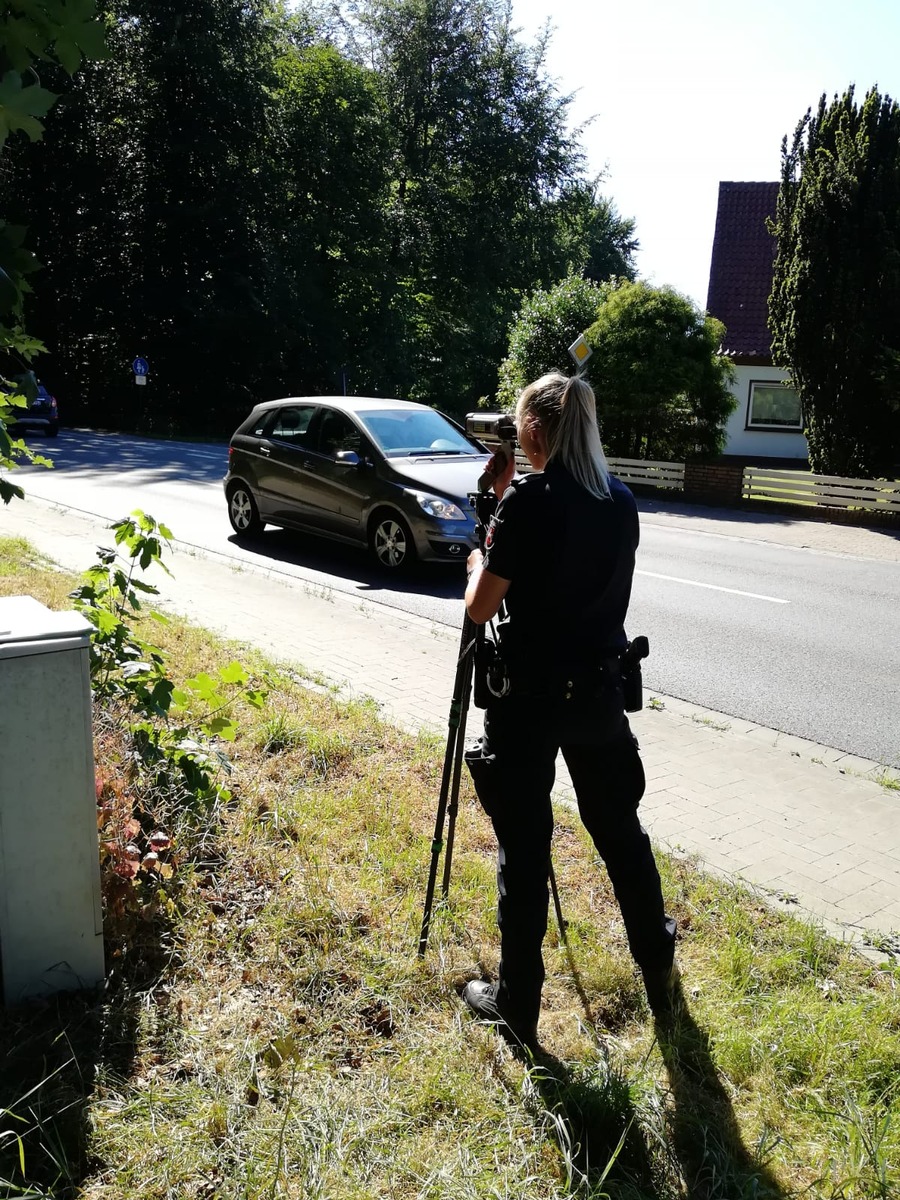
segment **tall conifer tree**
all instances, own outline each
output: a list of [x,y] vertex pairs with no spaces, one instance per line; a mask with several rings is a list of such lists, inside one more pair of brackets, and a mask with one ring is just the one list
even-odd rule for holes
[[823,94],[815,113],[809,110],[782,148],[782,178],[774,226],[778,247],[769,310],[774,362],[789,370],[802,399],[811,465],[817,472],[843,476],[876,477],[893,474],[900,459],[900,106],[873,87],[859,107],[852,86],[829,104]]

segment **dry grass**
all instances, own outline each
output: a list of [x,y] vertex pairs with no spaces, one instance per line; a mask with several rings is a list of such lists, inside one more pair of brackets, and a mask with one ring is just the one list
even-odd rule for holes
[[[668,905],[678,920],[687,1012],[671,1033],[656,1038],[606,878],[571,813],[560,810],[553,857],[569,928],[570,953],[550,927],[541,1038],[546,1052],[534,1063],[516,1056],[489,1030],[468,1021],[455,994],[464,981],[496,967],[492,836],[467,786],[462,797],[449,904],[438,908],[425,961],[416,956],[443,747],[388,727],[369,706],[343,704],[299,677],[276,672],[266,711],[246,710],[234,752],[234,802],[181,867],[180,910],[153,925],[156,954],[125,954],[111,963],[111,985],[103,999],[71,998],[3,1016],[0,1031],[4,1068],[0,1105],[25,1119],[0,1126],[23,1133],[24,1175],[16,1142],[0,1143],[0,1194],[125,1200],[200,1197],[388,1198],[609,1197],[619,1200],[806,1196],[866,1200],[897,1195],[900,1166],[900,974],[895,966],[873,967],[837,942],[681,861],[661,860]],[[0,542],[0,594],[28,592],[54,607],[64,606],[69,582],[27,561],[28,549]],[[235,649],[176,621],[159,632],[178,678],[234,657]]]

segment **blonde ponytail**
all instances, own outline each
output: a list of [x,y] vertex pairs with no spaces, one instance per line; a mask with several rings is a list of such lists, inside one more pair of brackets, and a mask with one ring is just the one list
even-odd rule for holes
[[551,372],[525,387],[519,398],[516,411],[517,421],[522,421],[532,414],[540,420],[547,441],[548,461],[560,462],[586,490],[598,498],[608,499],[610,495],[608,466],[601,442],[596,416],[596,404],[593,390],[582,376],[567,377],[559,372]]

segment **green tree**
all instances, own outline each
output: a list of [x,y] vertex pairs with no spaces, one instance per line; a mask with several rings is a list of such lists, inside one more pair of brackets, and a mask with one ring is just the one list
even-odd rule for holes
[[126,165],[136,173],[131,325],[134,349],[149,358],[152,374],[145,402],[144,424],[155,429],[232,427],[253,403],[271,351],[271,328],[266,310],[267,275],[259,253],[270,184],[268,142],[274,34],[264,0],[127,0],[119,19],[131,33],[128,41],[139,106]]
[[[271,136],[276,49],[282,29],[263,0],[103,0],[115,59],[108,69],[80,76],[44,146],[29,148],[17,165],[15,188],[20,206],[35,208],[35,245],[48,267],[46,288],[35,313],[38,330],[53,330],[66,381],[59,389],[73,417],[118,427],[207,431],[232,427],[260,392],[283,332],[268,306],[279,268],[262,251],[270,197],[275,187]],[[150,359],[150,385],[137,391],[128,367],[137,353]]]
[[558,201],[568,185],[582,179],[583,157],[577,139],[566,130],[568,102],[546,77],[543,42],[528,46],[518,40],[511,26],[508,6],[498,0],[365,0],[355,14],[350,50],[375,68],[384,91],[392,140],[392,196],[387,212],[390,242],[386,270],[387,297],[402,334],[386,385],[460,413],[471,406],[477,396],[494,391],[508,326],[523,293],[567,269],[559,231]]
[[606,290],[592,281],[575,274],[571,274],[550,289],[538,289],[527,297],[509,331],[508,352],[500,367],[497,401],[501,407],[511,410],[520,391],[528,383],[551,370],[570,371],[573,365],[567,348],[596,321]]
[[[129,173],[124,164],[129,129],[125,97],[137,92],[127,55],[122,52],[117,28],[112,24],[109,37],[114,54],[111,61],[85,64],[59,102],[41,142],[14,148],[8,203],[15,215],[29,226],[29,236],[44,266],[39,289],[29,304],[29,322],[52,349],[42,363],[41,378],[59,398],[67,421],[114,426],[127,395],[128,366],[137,351],[131,343],[132,311],[131,293],[135,278],[136,173],[134,160]],[[54,87],[62,83],[48,66],[42,74]]]
[[387,237],[386,207],[389,195],[389,138],[381,89],[372,71],[349,60],[332,45],[313,40],[306,44],[288,46],[277,62],[276,147],[279,184],[270,199],[264,243],[277,284],[272,297],[274,311],[290,314],[277,358],[285,384],[301,379],[307,391],[372,391],[385,384],[397,338],[386,297]]
[[[36,333],[52,334],[56,351],[44,379],[65,400],[68,416],[91,424],[161,431],[228,432],[253,401],[279,394],[341,390],[406,395],[461,413],[494,389],[510,322],[524,295],[572,270],[598,278],[633,272],[634,229],[585,177],[579,139],[567,131],[568,101],[545,76],[543,41],[528,47],[517,39],[502,0],[362,0],[357,12],[331,13],[329,27],[284,12],[277,0],[102,0],[114,54],[111,63],[81,72],[42,143],[16,155],[9,196],[34,229],[34,244],[48,271],[34,313]],[[137,353],[151,361],[150,385],[135,389],[128,366]]]
[[721,323],[704,314],[687,298],[669,287],[654,287],[644,282],[622,281],[609,286],[586,338],[593,354],[587,365],[598,403],[598,412],[606,448],[614,456],[674,461],[720,454],[724,443],[724,424],[736,403],[728,385],[734,375],[731,363],[717,352],[725,330]]
[[789,371],[802,400],[811,465],[815,471],[844,476],[892,475],[900,458],[900,107],[873,87],[859,107],[852,86],[829,104],[823,94],[815,114],[810,109],[798,124],[791,142],[785,137],[782,147],[782,178],[773,230],[778,242],[769,311],[774,361]]
[[[43,85],[35,67],[57,63],[70,75],[78,69],[84,57],[105,58],[104,27],[98,20],[94,0],[10,0],[0,20],[0,156],[11,133],[23,133],[34,142],[43,137],[44,119],[58,97]],[[32,291],[29,279],[39,264],[25,244],[26,227],[0,217],[0,498],[5,503],[24,494],[8,477],[8,471],[24,458],[47,464],[47,460],[31,452],[20,438],[11,436],[8,427],[18,409],[34,396],[35,381],[30,366],[44,345],[26,332],[24,324],[25,297]]]
[[564,190],[557,203],[558,251],[573,270],[596,282],[604,282],[612,278],[634,279],[636,275],[635,256],[640,245],[635,233],[635,220],[621,216],[612,200],[599,194],[600,179],[591,182],[576,181]]

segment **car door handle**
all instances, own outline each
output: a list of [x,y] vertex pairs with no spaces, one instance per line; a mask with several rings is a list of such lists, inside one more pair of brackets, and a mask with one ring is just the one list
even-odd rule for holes
[[271,455],[271,451],[269,447],[263,446],[259,446],[259,453],[263,456],[268,457]]

